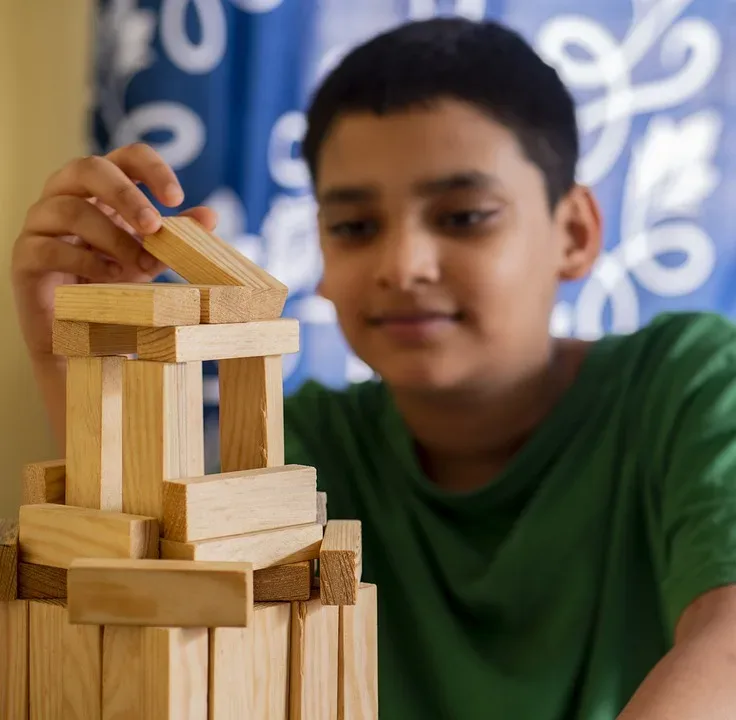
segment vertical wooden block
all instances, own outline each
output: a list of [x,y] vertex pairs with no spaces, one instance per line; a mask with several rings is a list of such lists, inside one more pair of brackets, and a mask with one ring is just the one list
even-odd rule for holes
[[135,360],[126,362],[124,378],[123,463],[123,510],[128,513],[145,514],[163,520],[162,497],[162,486],[165,479],[204,475],[204,448],[202,370],[201,362],[173,364]]
[[9,519],[0,519],[0,603],[17,599],[18,552],[19,525],[18,521]]
[[322,603],[326,605],[354,605],[357,601],[358,588],[362,571],[362,537],[361,522],[357,520],[329,520],[325,528],[320,554],[320,582]]
[[65,504],[66,464],[65,459],[27,464],[23,469],[22,504],[41,504],[52,503]]
[[29,696],[28,679],[28,643],[29,639],[28,618],[28,601],[16,600],[8,603],[0,603],[0,717],[10,719],[26,720],[28,716],[28,700]]
[[289,603],[271,604],[256,604],[254,611],[254,622],[250,628],[214,628],[210,630],[210,720],[289,720],[289,647],[291,608]]
[[208,632],[206,628],[146,628],[126,626],[105,626],[103,638],[102,720],[208,720]]
[[337,606],[323,606],[316,592],[308,602],[297,602],[292,604],[291,632],[290,698],[290,720],[337,720],[338,681],[338,648],[339,616]]
[[280,466],[284,464],[283,389],[282,356],[255,357],[220,360],[218,365],[219,381],[219,422],[221,465],[221,472]]
[[328,514],[327,513],[327,492],[317,492],[317,517],[316,522],[324,527],[327,523]]
[[74,357],[68,359],[67,373],[66,444],[66,503],[74,506],[116,511],[121,511],[122,503],[122,383],[124,357]]

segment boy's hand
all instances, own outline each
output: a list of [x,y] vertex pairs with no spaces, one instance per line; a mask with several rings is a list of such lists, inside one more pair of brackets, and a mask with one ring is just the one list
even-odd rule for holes
[[[90,282],[148,282],[164,270],[163,265],[142,249],[141,235],[156,232],[161,226],[161,216],[136,183],[144,183],[162,204],[174,208],[183,202],[183,192],[174,172],[152,148],[142,143],[114,150],[104,157],[94,156],[73,160],[49,178],[38,201],[28,210],[23,228],[14,245],[12,261],[12,281],[21,330],[32,357],[51,355],[54,291],[58,285]],[[215,212],[203,206],[181,213],[193,217],[209,230],[215,229],[216,217]]]

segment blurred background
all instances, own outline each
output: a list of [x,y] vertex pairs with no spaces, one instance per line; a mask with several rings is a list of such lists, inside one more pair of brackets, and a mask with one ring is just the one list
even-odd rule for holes
[[[221,214],[217,233],[291,287],[285,314],[301,321],[301,352],[284,358],[285,392],[293,392],[308,377],[336,387],[370,378],[370,371],[348,351],[336,327],[332,306],[312,294],[321,270],[313,201],[300,151],[305,105],[316,84],[352,45],[405,20],[447,15],[498,19],[521,32],[561,74],[578,101],[583,156],[579,168],[580,181],[594,186],[604,208],[607,247],[590,279],[562,290],[552,321],[553,333],[591,338],[610,332],[631,332],[660,312],[685,309],[714,310],[732,317],[736,314],[736,246],[732,202],[736,203],[736,50],[736,0],[415,0],[0,0],[0,267],[8,278],[11,247],[27,207],[34,201],[46,176],[69,158],[141,140],[152,144],[177,171],[186,193],[186,205],[210,204]],[[0,329],[2,333],[0,415],[0,515],[13,513],[18,503],[22,463],[62,456],[53,444],[25,359],[7,280],[0,285]],[[214,367],[208,367],[205,392],[208,455],[211,463],[217,452],[217,386]]]

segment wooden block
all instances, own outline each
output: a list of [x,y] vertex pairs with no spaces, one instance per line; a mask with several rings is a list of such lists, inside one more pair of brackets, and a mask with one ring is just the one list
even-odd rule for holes
[[103,720],[208,720],[208,632],[206,628],[156,628],[125,626],[105,626],[103,637],[103,670],[102,693]]
[[53,460],[44,462],[31,463],[24,466],[23,471],[22,504],[39,504],[52,503],[65,504],[66,464],[65,460]]
[[338,662],[338,720],[378,720],[378,650],[377,627],[377,590],[376,585],[361,583],[356,605],[340,607]]
[[323,526],[327,525],[327,492],[317,492],[317,522]]
[[72,562],[68,577],[68,597],[70,619],[73,623],[105,625],[131,625],[155,627],[247,627],[252,622],[253,602],[253,569],[249,563],[220,562],[196,562],[177,560],[127,560],[117,559],[103,560],[86,558]]
[[272,319],[279,317],[283,309],[286,295],[284,291],[276,292],[270,291],[264,295],[258,293],[247,287],[236,285],[191,285],[200,291],[201,301],[200,322],[204,324],[217,324],[240,323]]
[[101,720],[102,628],[76,626],[69,623],[67,611],[62,601],[48,600],[29,601],[29,658],[30,720]]
[[337,607],[322,605],[318,594],[313,594],[312,600],[292,603],[290,683],[290,720],[337,720],[337,701],[339,613]]
[[154,558],[158,556],[159,525],[155,518],[61,505],[44,504],[20,506],[20,559],[24,562],[68,569],[73,560],[86,557],[107,558]]
[[23,600],[0,603],[0,717],[9,720],[15,719],[24,720],[28,717],[28,642],[29,638],[28,621],[28,602]]
[[18,538],[19,534],[18,521],[14,519],[0,519],[0,603],[17,599],[18,552]]
[[281,355],[221,360],[218,365],[219,397],[219,424],[221,471],[227,472],[284,465],[283,377]]
[[254,602],[280,602],[305,601],[310,600],[314,571],[314,564],[311,560],[302,562],[265,568],[254,571]]
[[64,599],[67,595],[67,569],[21,562],[18,565],[18,597],[24,599]]
[[53,353],[60,356],[77,357],[127,355],[136,353],[137,331],[136,326],[105,324],[63,320],[54,320],[52,333]]
[[70,505],[116,511],[122,510],[122,385],[124,357],[72,357],[67,360],[66,411],[66,471],[65,502]]
[[188,285],[165,283],[122,283],[118,284],[96,284],[62,285],[57,288],[55,294],[55,319],[71,321],[134,326],[157,327],[199,324],[200,320],[200,290]]
[[210,630],[210,720],[289,720],[289,645],[291,608],[288,603],[269,604],[256,604],[253,625],[247,628],[214,628]]
[[124,377],[123,460],[123,511],[131,513],[142,514],[163,520],[162,502],[163,482],[166,478],[190,477],[204,474],[203,383],[201,363],[174,364],[170,365],[131,359],[126,363]]
[[326,605],[354,605],[357,601],[358,587],[361,579],[362,563],[361,522],[357,520],[329,520],[326,525],[320,553],[320,583],[322,603]]
[[162,558],[204,561],[231,561],[252,563],[254,570],[272,566],[292,563],[319,558],[323,529],[319,524],[313,523],[209,540],[181,542],[161,540],[160,553]]
[[166,539],[186,542],[223,537],[316,522],[316,470],[309,466],[289,465],[282,467],[214,474],[198,477],[164,481],[163,505],[164,513],[163,534]]
[[157,328],[139,328],[137,340],[138,357],[143,360],[173,363],[180,362],[225,360],[235,358],[281,355],[295,353],[299,351],[299,324],[297,319],[283,318],[281,319],[235,324],[205,325]]

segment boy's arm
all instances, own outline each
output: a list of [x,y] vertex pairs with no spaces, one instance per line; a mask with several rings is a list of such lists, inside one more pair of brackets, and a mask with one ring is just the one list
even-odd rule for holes
[[48,354],[31,358],[32,370],[43,401],[55,440],[62,455],[65,449],[66,403],[66,357]]

